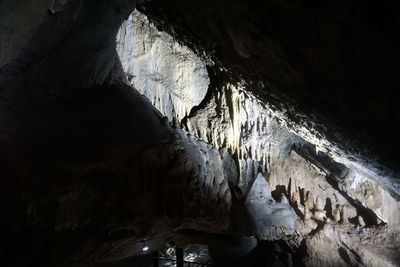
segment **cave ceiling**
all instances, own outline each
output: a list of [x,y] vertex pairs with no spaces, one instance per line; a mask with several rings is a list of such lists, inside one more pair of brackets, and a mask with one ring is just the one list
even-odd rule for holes
[[4,215],[0,219],[2,257],[8,266],[132,266],[147,246],[148,256],[173,239],[179,247],[198,242],[208,245],[215,266],[245,266],[260,259],[276,266],[328,266],[397,266],[400,262],[400,197],[398,124],[400,120],[397,93],[400,88],[400,34],[396,2],[272,0],[265,1],[157,0],[0,0],[0,206]]

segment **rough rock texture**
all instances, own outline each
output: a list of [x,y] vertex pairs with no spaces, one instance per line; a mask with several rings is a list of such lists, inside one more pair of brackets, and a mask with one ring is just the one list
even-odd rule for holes
[[[0,72],[0,168],[1,172],[0,205],[5,215],[0,218],[2,262],[7,266],[90,266],[125,260],[142,253],[140,242],[145,238],[155,251],[167,237],[162,235],[188,228],[213,233],[223,232],[228,226],[227,218],[232,204],[223,164],[229,164],[229,159],[214,160],[219,154],[207,162],[208,155],[198,150],[207,146],[194,143],[185,135],[181,135],[171,127],[145,97],[127,85],[116,51],[115,39],[119,28],[134,7],[134,1],[88,1],[69,1],[37,2],[28,16],[24,16],[27,7],[19,1],[1,1],[2,32],[1,43],[2,66]],[[19,46],[10,44],[20,42]]]
[[[389,96],[388,89],[398,87],[396,72],[397,39],[376,30],[373,23],[366,28],[362,26],[373,5],[353,12],[356,1],[308,4],[302,1],[204,1],[139,1],[140,7],[151,19],[136,11],[131,15],[136,1],[124,0],[65,0],[15,1],[0,1],[0,176],[0,207],[4,215],[0,219],[2,265],[11,266],[121,266],[135,263],[145,244],[154,252],[167,240],[174,239],[179,244],[202,242],[208,244],[216,263],[221,266],[255,266],[271,263],[275,266],[338,266],[351,265],[384,266],[399,265],[399,217],[400,181],[395,173],[357,153],[360,147],[342,137],[347,135],[326,120],[312,116],[311,107],[339,123],[351,133],[359,132],[365,144],[376,145],[379,138],[386,137],[375,151],[387,156],[388,143],[393,133],[384,118],[392,114],[392,107],[376,113]],[[384,98],[376,98],[375,90],[381,82]],[[376,58],[368,53],[371,48],[383,48]],[[375,79],[371,78],[376,66],[384,70]],[[357,102],[357,95],[364,90],[362,101]],[[289,94],[297,100],[283,102]],[[396,28],[388,27],[388,33],[396,33]],[[391,16],[381,24],[390,24]],[[358,109],[368,104],[372,109]],[[337,114],[348,119],[334,118]]]
[[129,17],[122,26],[117,37],[117,50],[123,67],[128,76],[129,82],[156,105],[165,116],[172,120],[174,117],[181,120],[188,114],[193,107],[199,104],[205,96],[209,85],[209,79],[205,64],[192,52],[187,47],[175,42],[169,34],[157,30],[154,25],[150,24],[146,16],[135,10]]
[[279,201],[275,201],[272,195],[272,191],[270,186],[262,175],[259,174],[253,184],[251,189],[247,195],[245,204],[248,209],[254,225],[256,237],[261,240],[272,240],[283,239],[287,236],[294,235],[299,228],[297,216],[284,195],[281,195]]
[[[399,2],[390,0],[378,4],[373,1],[362,1],[356,0],[344,1],[264,0],[247,1],[243,0],[229,1],[198,0],[192,1],[181,0],[173,1],[153,0],[137,6],[161,28],[196,49],[207,51],[220,67],[224,67],[230,72],[229,79],[236,80],[244,79],[251,85],[248,89],[260,99],[285,105],[291,116],[296,117],[299,111],[304,111],[309,114],[315,111],[314,115],[323,121],[326,127],[334,122],[343,128],[339,131],[334,128],[325,133],[333,140],[342,145],[348,143],[347,136],[362,143],[360,147],[370,150],[391,162],[394,169],[400,167],[399,146],[391,141],[397,138],[396,127],[400,118],[396,102],[399,85],[400,44],[397,11]],[[355,148],[355,143],[351,142],[346,149]]]
[[[171,53],[168,61],[159,61],[150,51],[139,57],[132,57],[129,62],[123,60],[122,66],[127,76],[135,78],[130,82],[147,96],[154,106],[170,119],[172,125],[177,128],[182,127],[191,134],[191,140],[198,143],[209,143],[203,152],[209,155],[204,158],[206,162],[213,161],[219,165],[223,157],[233,158],[228,165],[234,164],[235,173],[225,172],[234,198],[242,200],[249,217],[249,225],[240,229],[255,235],[261,240],[284,240],[298,251],[306,247],[307,256],[302,259],[303,264],[310,266],[331,266],[365,264],[369,266],[396,265],[399,259],[392,253],[392,249],[387,247],[387,253],[381,253],[382,248],[369,238],[391,232],[388,237],[398,249],[399,239],[394,237],[399,231],[398,225],[400,221],[399,184],[393,173],[377,168],[378,164],[366,160],[362,156],[346,151],[330,142],[313,124],[306,124],[310,120],[305,117],[303,121],[294,121],[289,118],[283,109],[275,109],[267,102],[260,101],[248,91],[250,86],[244,81],[234,84],[224,80],[224,71],[210,75],[211,82],[206,95],[206,88],[200,84],[194,84],[204,97],[199,106],[188,105],[189,112],[175,115],[172,119],[169,110],[174,110],[173,105],[181,106],[185,100],[181,97],[180,102],[160,101],[154,96],[182,90],[182,83],[162,85],[155,91],[145,83],[141,84],[135,81],[146,81],[155,69],[169,69],[165,64],[182,65],[186,59],[208,64],[210,71],[215,64],[206,57],[196,57],[194,53],[187,57],[180,57]],[[155,44],[167,39],[173,42],[173,38],[165,33],[154,36],[155,26],[142,17],[145,16],[135,11],[134,16],[139,23],[123,24],[118,38],[119,48],[118,52],[121,58],[133,51],[147,46],[148,38]],[[132,72],[132,66],[143,66],[142,56],[148,60],[140,73]],[[202,72],[194,72],[189,79],[198,80],[204,76],[205,66]],[[121,32],[141,33],[132,37],[125,43],[127,36],[121,36]],[[357,245],[359,236],[368,235],[365,239],[365,245]],[[338,253],[329,253],[332,249]]]

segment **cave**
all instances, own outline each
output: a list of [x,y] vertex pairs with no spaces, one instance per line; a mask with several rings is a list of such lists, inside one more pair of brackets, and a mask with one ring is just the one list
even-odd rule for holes
[[0,206],[3,213],[0,217],[0,267],[41,267],[208,266],[400,266],[400,158],[397,126],[400,122],[397,93],[400,89],[400,24],[396,1],[324,0],[230,0],[175,0],[0,0]]

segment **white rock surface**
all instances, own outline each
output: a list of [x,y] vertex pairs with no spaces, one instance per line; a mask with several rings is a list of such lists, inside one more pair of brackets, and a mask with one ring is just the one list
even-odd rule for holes
[[[232,155],[236,155],[239,169],[238,185],[244,192],[248,190],[247,186],[249,182],[253,181],[259,173],[275,173],[278,167],[280,179],[289,179],[284,176],[290,165],[286,165],[286,169],[279,169],[279,165],[287,159],[291,152],[292,145],[307,144],[312,141],[319,140],[309,131],[305,131],[303,127],[290,124],[288,119],[281,113],[274,111],[247,92],[243,86],[227,84],[219,91],[215,92],[214,96],[205,106],[190,117],[187,123],[187,129],[200,139],[217,147],[227,147]],[[348,170],[342,178],[339,187],[355,200],[360,201],[362,205],[372,210],[381,220],[395,225],[400,222],[400,216],[396,211],[400,209],[400,205],[380,182],[382,175],[366,162],[364,166],[359,163],[362,159],[354,157],[334,146],[324,139],[320,142],[311,143],[319,150],[318,154],[325,153],[336,164],[341,164]],[[299,175],[293,174],[292,178],[308,177],[312,178],[322,176],[327,188],[333,188],[326,182],[327,171],[303,159],[303,163],[289,167],[295,169],[295,172],[309,172],[305,174]],[[315,171],[310,174],[309,167],[310,163]],[[272,188],[278,185],[288,185],[281,180],[282,184],[273,184]],[[390,177],[385,177],[386,180],[397,181]]]
[[117,51],[128,80],[136,89],[147,97],[157,109],[171,120],[175,117],[180,120],[186,116],[194,106],[198,105],[206,95],[209,83],[209,78],[205,64],[190,49],[174,40],[168,33],[158,31],[155,26],[148,21],[147,17],[135,10],[123,24],[120,29],[117,36]]
[[[293,144],[311,143],[315,145],[317,150],[326,153],[333,161],[344,165],[348,172],[339,185],[348,195],[376,213],[380,220],[397,224],[400,220],[400,216],[396,211],[400,206],[387,190],[388,186],[392,192],[398,193],[397,182],[386,172],[386,176],[361,158],[350,154],[333,145],[312,127],[306,127],[301,123],[294,123],[287,118],[284,111],[273,110],[269,105],[260,101],[246,90],[246,84],[233,85],[228,83],[215,91],[213,97],[186,121],[187,130],[200,139],[218,149],[223,148],[231,154],[236,160],[239,173],[235,182],[234,175],[230,175],[229,181],[235,183],[244,193],[249,190],[248,186],[260,173],[264,174],[276,172],[275,167],[287,159]],[[179,123],[197,105],[204,99],[210,82],[205,63],[188,48],[179,44],[168,34],[157,30],[142,13],[135,11],[122,26],[117,37],[117,49],[125,72],[132,85],[148,98],[159,111],[170,120],[176,119]],[[307,169],[306,163],[298,167],[299,171]],[[325,175],[326,170],[319,170]]]
[[[171,36],[156,29],[145,16],[135,11],[122,26],[117,38],[117,49],[125,72],[132,85],[148,98],[159,111],[171,121],[175,120],[186,128],[176,130],[197,168],[197,175],[203,191],[199,192],[203,199],[222,199],[229,210],[232,196],[228,184],[240,191],[239,198],[245,196],[245,205],[252,218],[254,230],[258,238],[272,240],[300,233],[307,241],[311,256],[305,263],[310,266],[335,265],[363,260],[377,266],[382,263],[392,264],[393,256],[390,252],[387,260],[376,242],[378,236],[385,236],[397,245],[399,241],[394,233],[398,233],[400,220],[400,205],[394,196],[400,196],[400,182],[391,173],[380,170],[376,164],[342,149],[328,141],[310,120],[291,121],[284,110],[278,110],[259,100],[248,91],[249,86],[244,82],[237,84],[227,83],[218,88],[211,88],[213,94],[204,101],[210,82],[205,62],[186,47],[175,42]],[[366,238],[366,248],[357,246],[358,235],[350,236],[348,231],[357,225],[360,219],[365,220],[364,234],[371,230],[376,238],[372,243]],[[283,194],[289,197],[279,202],[273,194]],[[351,246],[356,246],[361,255],[351,254]],[[325,253],[323,249],[339,251],[333,254]],[[314,149],[302,152],[302,146]],[[328,261],[317,257],[332,257]],[[349,258],[343,260],[344,255],[350,253]],[[388,225],[378,226],[382,221]],[[198,109],[191,110],[202,102]],[[369,215],[369,222],[364,216]],[[335,234],[340,233],[340,238]]]
[[230,155],[221,156],[220,152],[212,146],[201,141],[183,130],[178,130],[177,132],[190,157],[190,160],[196,173],[197,180],[192,181],[193,185],[193,194],[197,195],[195,198],[202,201],[202,207],[213,209],[217,211],[219,210],[223,213],[229,212],[231,203],[231,196],[228,184],[229,175],[237,175],[229,168],[233,163]]
[[259,174],[258,175],[251,188],[245,202],[252,219],[254,228],[257,238],[264,240],[275,240],[283,238],[286,235],[291,235],[295,233],[298,228],[298,218],[289,203],[283,199],[283,201],[278,202],[273,199],[271,193],[272,192],[270,187],[263,175]]
[[258,173],[265,173],[274,168],[275,164],[280,160],[286,157],[289,150],[293,142],[301,142],[302,140],[282,126],[277,121],[263,104],[258,100],[245,91],[243,87],[238,87],[227,83],[221,90],[216,92],[214,96],[203,109],[196,113],[188,120],[187,124],[188,130],[196,135],[200,139],[217,147],[227,147],[231,153],[236,155],[240,170],[238,184],[243,191],[247,191],[247,184],[255,179]]

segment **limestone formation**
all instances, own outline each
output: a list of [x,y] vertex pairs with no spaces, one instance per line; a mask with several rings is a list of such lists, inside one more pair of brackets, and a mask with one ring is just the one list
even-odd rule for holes
[[332,202],[332,203],[335,207],[338,203],[339,205],[339,200],[335,192],[333,195]]
[[301,200],[299,191],[295,191],[292,196],[292,203],[298,206],[302,205],[301,204]]
[[313,218],[314,218],[320,221],[325,221],[326,219],[326,212],[321,210],[315,210],[313,214]]
[[305,221],[310,220],[312,216],[312,213],[305,205],[304,209],[304,213],[303,211],[304,215],[304,219]]
[[316,199],[315,209],[318,210],[324,210],[324,203],[321,197],[319,196],[317,196]]
[[325,221],[326,219],[326,212],[324,211],[319,210],[315,210],[313,214],[313,218],[314,218],[320,221]]
[[[177,243],[198,242],[209,244],[211,254],[224,258],[223,248],[234,247],[227,255],[239,254],[245,261],[244,266],[256,266],[248,259],[264,249],[259,266],[397,266],[400,243],[400,181],[397,174],[375,160],[375,156],[344,137],[339,127],[311,111],[313,105],[324,111],[339,111],[327,114],[364,140],[377,131],[382,142],[388,142],[391,154],[396,154],[396,138],[381,138],[389,134],[396,137],[397,131],[382,127],[381,121],[388,117],[391,125],[396,125],[394,110],[382,108],[386,95],[372,87],[388,82],[391,90],[399,86],[398,61],[388,73],[383,68],[400,53],[393,37],[397,30],[389,20],[367,23],[355,13],[374,18],[370,13],[385,3],[358,9],[360,0],[304,5],[298,1],[233,1],[33,0],[5,0],[0,3],[0,201],[4,215],[0,219],[3,246],[2,266],[38,266],[49,267],[88,266],[92,267],[129,265],[145,250],[154,253],[172,234]],[[374,103],[366,114],[358,109],[365,101]],[[238,244],[231,236],[251,239],[250,245]],[[377,44],[389,42],[388,49],[372,49]],[[370,62],[378,62],[380,72],[368,67]],[[213,259],[214,266],[238,266],[232,263],[219,264]],[[367,125],[362,132],[352,124]],[[364,40],[353,40],[353,36],[365,36]],[[357,92],[355,102],[351,95],[353,88]],[[291,94],[303,96],[292,100]],[[380,97],[365,97],[369,93]]]
[[280,198],[280,202],[283,204],[289,204],[289,202],[285,194],[283,193],[281,193]]
[[314,209],[314,200],[312,192],[308,191],[307,190],[305,205],[305,207],[309,209],[310,210]]
[[308,208],[304,207],[304,217],[303,221],[305,226],[310,229],[313,230],[317,228],[318,226],[318,225],[312,218],[312,213]]
[[349,223],[347,211],[347,205],[345,204],[343,205],[341,205],[341,223],[346,224],[348,224]]
[[335,199],[331,198],[328,199],[330,199],[330,203],[327,203],[326,207],[327,206],[329,210],[327,210],[327,216],[333,218],[334,218],[334,212],[336,208],[336,203]]
[[300,186],[299,180],[296,179],[294,180],[295,188],[294,192],[297,193],[295,192],[300,192],[300,188],[299,184]]
[[316,201],[314,213],[314,218],[321,221],[325,221],[326,219],[326,211],[324,209],[324,205],[320,196],[317,196]]
[[124,70],[127,75],[127,79],[138,91],[142,93],[157,107],[159,111],[171,121],[175,118],[180,121],[187,115],[194,106],[198,105],[205,96],[210,81],[204,62],[192,51],[187,47],[176,42],[173,37],[165,32],[159,31],[153,24],[149,22],[148,18],[136,10],[129,17],[121,27],[117,37],[117,50]]
[[338,223],[339,221],[340,223],[341,217],[341,208],[339,204],[338,203],[333,211],[333,215],[334,221]]
[[358,225],[361,227],[365,227],[366,225],[366,224],[362,216],[357,216]]

